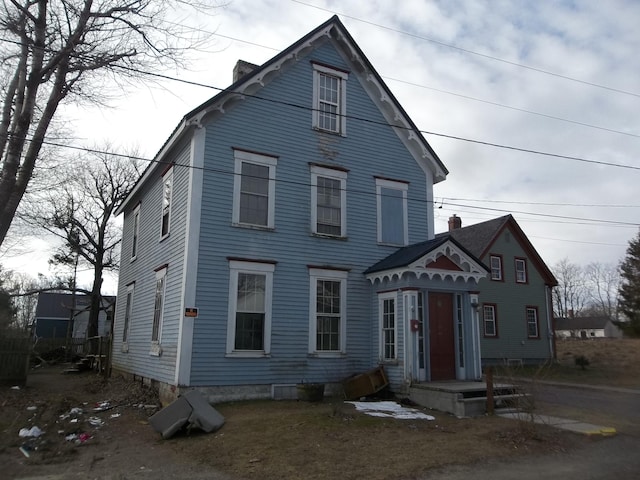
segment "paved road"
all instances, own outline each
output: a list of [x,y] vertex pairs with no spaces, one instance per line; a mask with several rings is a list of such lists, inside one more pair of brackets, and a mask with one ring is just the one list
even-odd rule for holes
[[599,437],[591,439],[586,446],[565,454],[554,454],[524,457],[510,461],[497,461],[479,465],[463,466],[456,466],[431,471],[421,480],[467,480],[471,478],[479,480],[487,479],[496,480],[549,480],[553,479],[572,480],[640,480],[640,404],[640,392],[628,392],[617,390],[578,388],[545,384],[535,386],[535,393],[538,407],[542,412],[554,415],[572,413],[583,420],[615,427],[619,433],[613,437]]

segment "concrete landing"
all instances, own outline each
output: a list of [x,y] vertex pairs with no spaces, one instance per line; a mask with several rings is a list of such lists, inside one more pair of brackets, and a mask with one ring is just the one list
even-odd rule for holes
[[613,436],[617,433],[615,428],[596,425],[588,423],[551,416],[535,414],[533,415],[522,412],[510,412],[508,413],[501,413],[497,415],[501,417],[525,421],[532,421],[539,424],[542,424],[584,435],[591,436],[595,435],[604,436]]

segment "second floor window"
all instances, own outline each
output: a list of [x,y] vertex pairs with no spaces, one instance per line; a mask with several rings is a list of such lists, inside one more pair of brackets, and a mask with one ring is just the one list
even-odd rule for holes
[[238,150],[234,151],[235,161],[234,200],[232,213],[234,225],[274,228],[275,190],[275,170],[277,162],[276,157]]
[[408,183],[399,181],[376,178],[377,214],[377,242],[390,245],[404,246],[408,244],[408,224],[407,199]]
[[526,260],[521,258],[516,258],[515,263],[516,283],[527,283],[527,275]]
[[133,230],[132,241],[131,256],[131,260],[133,260],[137,257],[139,237],[140,210],[140,206],[137,206],[133,214]]
[[347,175],[346,171],[332,169],[316,166],[311,166],[312,203],[311,210],[312,228],[312,232],[317,234],[331,236],[342,237],[346,236],[346,179]]

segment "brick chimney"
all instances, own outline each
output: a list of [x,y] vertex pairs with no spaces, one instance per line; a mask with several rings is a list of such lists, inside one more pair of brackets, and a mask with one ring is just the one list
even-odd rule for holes
[[242,60],[238,60],[233,70],[233,83],[234,83],[244,76],[250,73],[258,67],[258,65],[252,64],[248,62]]
[[456,229],[460,229],[462,226],[462,222],[460,217],[459,217],[455,214],[453,214],[453,216],[449,218],[448,223],[449,231],[451,231]]

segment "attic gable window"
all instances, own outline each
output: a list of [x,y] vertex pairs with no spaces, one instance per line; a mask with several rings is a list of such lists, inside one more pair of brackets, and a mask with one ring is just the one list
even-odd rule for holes
[[232,221],[234,225],[274,229],[275,189],[275,178],[277,161],[276,157],[240,150],[234,150],[235,165],[234,192],[234,199],[232,215]]
[[312,63],[314,71],[313,82],[313,128],[320,130],[335,133],[346,136],[346,82],[349,76],[346,72],[327,66],[316,63]]
[[522,258],[516,258],[515,263],[516,283],[527,283],[528,281],[527,276],[526,259]]
[[500,255],[491,255],[490,258],[491,276],[491,280],[496,281],[503,281],[502,258]]

